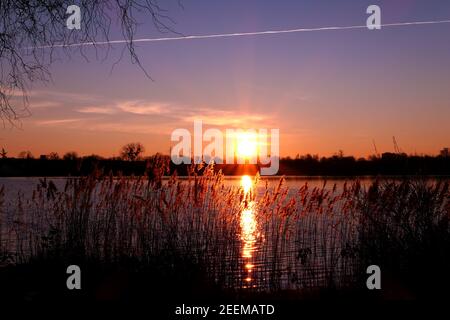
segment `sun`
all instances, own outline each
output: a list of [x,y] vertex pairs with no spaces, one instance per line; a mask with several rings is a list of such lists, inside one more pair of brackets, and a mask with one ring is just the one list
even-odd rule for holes
[[245,159],[247,159],[253,157],[257,155],[257,135],[254,133],[245,132],[247,133],[242,133],[238,134],[237,139],[237,147],[236,149],[237,155]]

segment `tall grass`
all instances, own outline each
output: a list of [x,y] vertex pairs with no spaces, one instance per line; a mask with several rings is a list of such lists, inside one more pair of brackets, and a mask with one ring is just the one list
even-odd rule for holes
[[[339,188],[335,185],[310,188],[307,183],[297,189],[286,187],[282,178],[275,188],[255,178],[259,188],[254,188],[249,198],[240,187],[227,185],[221,172],[215,173],[213,167],[201,168],[202,175],[198,174],[199,168],[191,167],[189,179],[180,179],[174,175],[163,182],[164,164],[157,161],[149,167],[148,174],[142,177],[116,177],[94,174],[83,178],[68,179],[64,187],[58,189],[52,181],[42,179],[30,199],[19,195],[13,202],[6,203],[0,189],[0,234],[2,263],[15,265],[31,263],[35,261],[89,261],[106,265],[132,265],[148,268],[157,273],[184,273],[183,277],[191,277],[191,265],[210,282],[222,288],[274,291],[293,289],[359,287],[367,264],[378,264],[400,274],[412,264],[425,258],[444,266],[450,252],[449,203],[448,182],[435,182],[406,181],[383,183],[376,181],[367,190],[357,181]],[[243,280],[243,266],[246,262],[242,254],[240,217],[243,207],[248,206],[248,201],[253,201],[258,230],[254,253],[251,259],[254,264],[252,286],[246,286]]]
[[398,282],[417,295],[430,296],[439,295],[450,287],[450,277],[447,272],[450,268],[450,196],[448,179],[432,182],[422,179],[397,182],[387,182],[382,184],[375,182],[363,196],[360,201],[359,245],[360,249],[360,259],[364,265],[377,264],[388,274],[388,281]]

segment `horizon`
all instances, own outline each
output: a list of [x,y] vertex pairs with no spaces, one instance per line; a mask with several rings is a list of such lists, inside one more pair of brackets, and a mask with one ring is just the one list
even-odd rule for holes
[[[299,159],[306,157],[310,157],[320,159],[325,158],[327,159],[335,157],[347,158],[351,157],[357,160],[361,159],[370,160],[376,158],[380,158],[384,155],[397,155],[409,157],[430,157],[449,156],[444,154],[445,152],[449,152],[447,147],[440,150],[440,151],[434,154],[424,153],[414,153],[396,152],[395,150],[383,151],[377,154],[373,153],[366,156],[358,156],[351,154],[344,153],[342,149],[332,154],[328,155],[314,154],[308,153],[302,154],[298,153],[294,155],[278,156],[273,157],[281,160],[292,159],[292,160]],[[129,161],[122,158],[124,157],[119,154],[115,155],[105,156],[96,153],[86,154],[79,153],[75,150],[72,150],[61,153],[55,152],[50,152],[46,154],[36,154],[29,150],[24,150],[15,155],[9,155],[9,153],[6,149],[7,154],[4,159],[28,159],[39,160],[40,158],[44,158],[48,160],[63,160],[64,155],[76,155],[77,158],[81,158],[98,157],[99,159],[110,160],[118,160]],[[166,153],[156,152],[149,155],[146,151],[134,161],[142,161],[157,155],[170,158],[171,157],[170,153]],[[194,163],[194,157],[179,156],[178,159],[189,159]],[[233,163],[227,163],[224,161],[223,165],[243,165],[245,164]],[[58,156],[58,159],[50,159],[51,155]],[[25,157],[25,153],[30,152],[30,157]],[[204,159],[201,163],[207,163]],[[340,154],[341,150],[343,154]]]

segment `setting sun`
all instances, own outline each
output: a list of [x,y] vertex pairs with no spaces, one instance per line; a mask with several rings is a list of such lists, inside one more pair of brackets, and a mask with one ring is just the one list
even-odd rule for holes
[[236,150],[238,156],[248,159],[248,158],[256,156],[258,151],[257,146],[257,137],[256,133],[250,133],[246,132],[246,133],[239,133],[236,139],[237,146]]

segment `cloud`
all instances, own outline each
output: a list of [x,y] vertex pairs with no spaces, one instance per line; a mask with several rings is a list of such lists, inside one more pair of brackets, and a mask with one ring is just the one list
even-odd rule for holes
[[86,129],[89,130],[103,132],[114,132],[132,134],[169,134],[163,124],[157,126],[148,124],[126,123],[109,122],[107,123],[103,123],[93,124]]
[[43,108],[51,108],[58,107],[62,106],[62,104],[58,102],[54,101],[42,101],[38,102],[34,102],[30,103],[30,108],[34,109]]
[[47,100],[55,100],[64,102],[68,100],[83,101],[89,101],[98,100],[100,97],[89,94],[81,93],[67,92],[55,90],[52,91],[48,90],[42,90],[38,89],[36,90],[32,90],[26,93],[28,96],[34,98],[41,98]]
[[129,101],[118,104],[118,108],[125,112],[134,114],[143,115],[161,114],[170,112],[170,104],[166,103],[151,102],[137,101]]
[[26,92],[27,99],[24,99],[17,91],[12,97],[12,101],[17,104],[21,103],[22,104],[30,109],[66,108],[69,108],[94,105],[99,104],[103,101],[101,97],[80,93],[74,93],[58,91],[36,90],[31,90]]
[[62,119],[44,120],[37,121],[35,122],[37,125],[44,126],[50,126],[64,124],[77,122],[81,120],[82,119],[77,119],[73,118],[71,119]]
[[[86,95],[68,94],[74,99],[69,99],[69,103],[64,103],[65,93],[60,96],[58,92],[50,93],[45,92],[43,99],[36,101],[36,108],[41,108],[60,105],[60,116],[46,112],[40,112],[41,119],[36,119],[35,124],[39,126],[60,126],[64,125],[68,128],[93,131],[151,134],[169,134],[172,130],[182,127],[190,127],[194,120],[202,120],[205,125],[227,128],[264,128],[272,127],[269,122],[274,118],[267,114],[263,115],[258,113],[244,112],[238,108],[218,109],[214,106],[198,107],[172,101],[148,101],[144,99],[124,100],[114,100],[103,97],[91,97],[91,99]],[[143,116],[137,117],[132,115]]]
[[183,120],[188,122],[192,122],[195,120],[202,120],[206,124],[221,126],[237,127],[244,128],[249,127],[254,127],[257,125],[261,126],[265,122],[267,121],[267,116],[262,115],[258,114],[240,114],[236,111],[222,110],[210,110],[202,109],[195,112],[195,113],[185,117]]
[[79,109],[75,110],[78,112],[83,113],[104,114],[113,114],[117,113],[117,109],[116,108],[108,107],[95,106],[91,106],[89,107],[83,107]]

